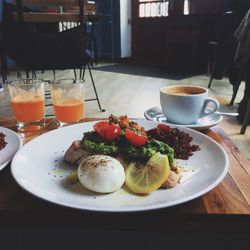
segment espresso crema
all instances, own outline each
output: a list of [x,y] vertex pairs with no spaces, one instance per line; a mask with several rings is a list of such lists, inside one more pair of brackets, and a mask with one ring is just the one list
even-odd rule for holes
[[167,87],[163,89],[162,90],[163,93],[174,95],[196,95],[206,93],[206,89],[200,88],[201,87],[185,86],[177,86],[173,87]]

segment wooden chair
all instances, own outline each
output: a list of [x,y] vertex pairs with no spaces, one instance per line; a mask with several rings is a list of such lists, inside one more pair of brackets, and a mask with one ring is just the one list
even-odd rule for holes
[[[236,98],[241,82],[240,80],[239,82],[238,82],[234,85],[233,86],[233,92],[230,102],[231,107],[233,104],[234,106],[234,102]],[[211,86],[213,79],[212,75],[211,74],[208,86],[208,88],[211,88]]]
[[[13,3],[16,7],[16,10],[13,14],[14,19],[17,23],[19,22],[32,24],[39,23],[75,23],[75,26],[81,25],[85,29],[85,33],[86,37],[85,43],[87,43],[86,22],[92,21],[96,19],[95,12],[95,4],[92,3],[95,1],[79,0],[14,0]],[[101,106],[93,77],[91,70],[91,58],[86,56],[87,60],[83,62],[75,68],[75,65],[71,67],[67,66],[67,68],[55,68],[48,68],[51,70],[53,70],[54,76],[55,79],[55,70],[64,69],[73,69],[75,74],[75,78],[77,78],[76,71],[77,68],[80,69],[80,73],[79,77],[83,79],[84,77],[85,69],[88,69],[95,94],[95,98],[90,99],[86,99],[86,101],[97,101],[100,110],[104,111]],[[29,77],[29,71],[33,72],[33,76],[35,76],[35,70],[49,70],[46,68],[35,68],[35,65],[33,69],[26,68],[26,77]],[[46,9],[39,9],[39,11],[31,11],[25,12],[24,7],[32,9],[36,9],[40,5],[46,5]],[[82,52],[86,54],[86,51]]]

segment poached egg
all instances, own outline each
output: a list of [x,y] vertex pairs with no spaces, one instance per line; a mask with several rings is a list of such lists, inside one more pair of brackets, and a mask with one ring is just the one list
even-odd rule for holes
[[102,193],[110,193],[120,189],[123,184],[125,180],[125,174],[124,169],[121,163],[113,157],[105,155],[92,155],[84,159],[79,165],[77,172],[78,178],[80,183],[86,188],[92,191]]

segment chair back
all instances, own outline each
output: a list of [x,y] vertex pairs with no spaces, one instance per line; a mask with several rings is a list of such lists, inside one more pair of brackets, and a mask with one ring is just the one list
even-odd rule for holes
[[[84,20],[84,0],[46,0],[42,1],[34,0],[14,0],[15,5],[4,2],[3,22],[5,27],[5,50],[7,55],[14,60],[19,68],[23,68],[27,71],[43,70],[72,69],[81,68],[92,59],[90,57],[86,52],[86,48],[88,44],[88,39],[86,33],[86,23]],[[58,29],[51,32],[41,31],[37,24],[43,24],[49,27],[53,24],[63,24],[66,22],[75,22],[77,27],[74,26],[69,29]],[[78,8],[78,13],[63,13],[65,6],[69,6],[69,2],[73,3],[70,8]],[[41,11],[41,4],[36,11],[35,7],[42,3],[49,3],[52,5],[46,5],[46,12]],[[52,12],[49,6],[55,8]]]

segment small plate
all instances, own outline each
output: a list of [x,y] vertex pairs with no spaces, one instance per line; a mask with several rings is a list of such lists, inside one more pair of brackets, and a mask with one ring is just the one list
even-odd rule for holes
[[162,112],[162,110],[158,107],[152,107],[144,112],[144,115],[146,119],[150,121],[154,121],[168,123],[174,125],[178,125],[178,126],[191,128],[195,130],[202,131],[207,129],[211,127],[216,125],[222,121],[223,117],[222,115],[217,114],[213,114],[202,118],[197,121],[196,123],[184,125],[180,124],[174,124],[166,121],[168,120]]
[[18,134],[11,130],[4,127],[0,127],[0,132],[1,132],[6,135],[5,140],[7,143],[7,145],[1,150],[0,151],[0,171],[11,161],[15,154],[20,148],[22,146],[22,142],[21,138]]

